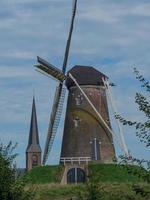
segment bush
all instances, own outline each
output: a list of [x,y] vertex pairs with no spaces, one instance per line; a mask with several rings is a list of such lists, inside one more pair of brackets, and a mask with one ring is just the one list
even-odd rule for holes
[[9,144],[5,146],[1,143],[0,146],[0,199],[3,200],[32,200],[34,196],[34,192],[32,192],[29,190],[25,191],[24,188],[24,181],[16,180],[15,177],[15,168],[13,164],[13,162],[17,154],[13,154],[14,148],[15,150],[16,145],[13,146],[11,141]]

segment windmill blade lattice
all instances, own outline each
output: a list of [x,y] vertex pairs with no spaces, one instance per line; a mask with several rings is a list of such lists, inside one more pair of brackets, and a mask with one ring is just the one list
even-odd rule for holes
[[39,70],[52,77],[56,80],[61,81],[59,82],[63,82],[66,78],[65,74],[59,69],[54,66],[38,56],[37,55],[37,59],[39,64],[35,65],[35,67]]
[[60,93],[60,89],[58,86],[55,93],[53,108],[51,115],[49,124],[48,128],[48,132],[46,140],[45,148],[43,158],[43,165],[45,164],[48,158],[48,156],[52,148],[53,143],[56,135],[60,120],[63,108],[64,98],[65,98],[66,88],[61,88],[61,95]]
[[[56,91],[56,92],[52,109],[49,125],[45,146],[43,158],[43,165],[46,163],[47,159],[52,147],[54,139],[56,134],[60,119],[62,110],[65,93],[63,87],[63,82],[64,81],[60,82]],[[64,58],[62,70],[62,72],[64,75],[65,76],[66,69],[68,60],[70,47],[73,30],[74,26],[74,22],[77,8],[77,0],[73,0],[73,9],[71,21],[70,29],[67,41]],[[44,65],[44,66],[48,66],[49,64],[47,61]],[[49,69],[48,71],[46,67],[46,72],[46,73],[50,74]],[[44,70],[45,68],[44,68],[40,66],[41,70]],[[52,73],[52,70],[51,71]]]

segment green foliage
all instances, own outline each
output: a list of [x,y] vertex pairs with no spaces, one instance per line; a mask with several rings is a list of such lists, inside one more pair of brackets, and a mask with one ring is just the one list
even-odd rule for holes
[[[138,92],[135,96],[135,102],[138,106],[140,111],[145,115],[145,119],[144,122],[140,122],[127,120],[119,115],[116,115],[116,119],[117,117],[123,125],[128,125],[134,127],[135,129],[136,136],[139,138],[140,142],[142,142],[147,146],[145,147],[150,147],[150,103],[147,97],[142,94]],[[122,157],[123,162],[127,163],[125,164],[131,163],[135,165],[135,164],[141,167],[143,166],[147,168],[147,173],[143,173],[142,176],[147,181],[150,183],[150,161],[142,159],[142,160],[130,157],[123,157],[122,155],[121,159]],[[149,96],[150,92],[150,84],[140,73],[136,68],[134,68],[134,72],[136,76],[136,79],[140,81],[141,85],[141,86],[148,94]]]
[[11,200],[33,200],[35,196],[35,191],[33,187],[31,188],[33,189],[29,188],[26,190],[25,189],[25,182],[20,180],[17,180],[12,186],[11,190],[12,194],[12,198],[9,200],[13,199]]
[[67,200],[71,199],[71,197],[77,197],[80,192],[85,190],[85,185],[73,185],[75,184],[69,185],[52,184],[36,184],[34,186],[36,193],[35,200]]
[[16,158],[17,154],[14,154],[13,152],[17,145],[17,142],[13,147],[11,140],[8,145],[2,145],[4,144],[0,143],[0,156],[11,166],[12,165],[15,158]]
[[[111,164],[89,164],[88,169],[89,167],[89,180],[95,183],[98,182],[119,182],[117,183],[126,182],[143,182],[144,180],[136,174],[130,174],[129,175],[128,170],[125,165]],[[142,173],[144,169],[137,166],[128,166],[129,170],[130,169],[134,168],[132,169],[137,170],[137,168],[139,172]]]
[[16,156],[16,154],[12,154],[14,149],[16,145],[14,146],[13,147],[11,142],[6,146],[4,146],[1,142],[0,147],[0,199],[7,199],[11,198],[11,194],[12,184],[14,183],[15,179],[15,175],[14,171],[12,167],[13,160]]
[[60,182],[63,174],[64,167],[61,165],[57,166],[42,166],[33,168],[32,170],[28,172],[26,176],[24,178],[26,182],[27,183],[40,184],[44,183],[42,184],[49,183],[55,183]]
[[[139,109],[143,114],[144,112],[145,117],[145,121],[144,122],[140,122],[127,120],[119,115],[116,115],[116,119],[117,117],[123,125],[125,125],[134,126],[135,128],[136,135],[139,137],[140,141],[145,143],[146,147],[149,147],[150,145],[150,102],[149,102],[147,97],[142,94],[138,92],[135,96],[135,103],[138,104]],[[150,90],[150,83],[147,81],[145,79],[139,72],[135,67],[134,70],[134,71],[136,75],[136,79],[140,81],[141,83],[141,87],[145,89],[149,96]]]
[[[90,164],[89,167],[90,174],[89,175],[89,181],[86,186],[86,190],[79,192],[79,196],[81,200],[134,200],[148,200],[147,196],[148,197],[150,193],[150,185],[144,184],[143,185],[144,179],[145,178],[139,175],[140,174],[145,174],[148,172],[143,168],[138,166],[113,164]],[[133,171],[138,173],[129,173]]]
[[146,184],[144,188],[143,186],[136,184],[135,183],[132,187],[133,191],[137,194],[144,198],[145,199],[149,199],[150,197],[150,187],[147,185]]
[[[130,121],[125,119],[119,115],[116,115],[116,119],[117,118],[124,124],[122,125],[127,125],[135,127],[135,131],[136,135],[140,140],[140,142],[144,142],[146,146],[146,147],[150,147],[150,103],[147,97],[142,94],[138,92],[135,96],[135,103],[137,103],[140,111],[145,115],[145,121],[143,122]],[[127,168],[129,174],[133,174],[138,176],[149,183],[150,183],[150,161],[142,159],[142,160],[131,157],[126,157],[122,156],[121,155],[122,163],[126,164],[126,168]],[[150,199],[150,188],[147,189],[140,186],[138,185],[134,185],[133,183],[132,188],[132,190],[138,195],[139,195],[144,199]],[[145,89],[149,96],[150,90],[150,85],[149,81],[146,81],[146,80],[139,72],[136,68],[134,68],[134,72],[136,76],[136,79],[140,81],[141,85],[141,87]],[[140,168],[131,168],[130,169],[129,164],[136,165],[140,166],[138,167]],[[146,167],[147,169],[148,170],[144,170],[143,167]]]
[[102,198],[104,195],[102,191],[103,191],[103,187],[102,185],[100,189],[99,187],[100,187],[97,183],[91,182],[93,183],[89,182],[87,185],[86,192],[82,191],[80,191],[79,196],[80,199],[83,200],[97,200],[102,199]]
[[[121,163],[124,164],[125,169],[126,168],[129,175],[135,175],[140,178],[142,178],[145,182],[146,180],[149,184],[150,182],[150,170],[149,165],[150,167],[150,161],[142,159],[142,160],[130,157],[128,158],[124,156],[120,156],[121,160],[122,160]],[[146,163],[147,168],[146,170],[143,166],[144,163]],[[132,165],[129,164],[131,163]]]
[[24,182],[19,181],[15,180],[15,169],[13,166],[13,162],[17,154],[13,154],[13,152],[16,147],[16,145],[13,146],[11,141],[9,144],[5,146],[1,143],[0,146],[0,199],[3,200],[32,200],[33,198],[33,191],[32,194],[29,190],[27,191],[24,190]]
[[79,184],[81,185],[70,185],[50,184],[38,184],[30,186],[31,188],[34,187],[36,194],[34,200],[68,200],[72,198],[73,197],[79,197],[76,199],[83,200],[149,200],[150,192],[150,185],[145,183],[135,183],[133,184],[128,182],[124,183],[113,182],[100,182],[96,183],[87,183],[87,185]]

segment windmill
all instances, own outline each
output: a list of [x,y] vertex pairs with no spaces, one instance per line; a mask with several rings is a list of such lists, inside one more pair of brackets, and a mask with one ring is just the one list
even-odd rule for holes
[[45,146],[43,158],[43,165],[45,165],[49,154],[52,148],[55,136],[57,132],[62,111],[65,93],[64,81],[69,92],[68,99],[62,146],[60,162],[62,162],[65,164],[69,163],[73,164],[76,163],[80,164],[83,163],[87,163],[92,160],[106,162],[111,162],[115,156],[115,152],[114,148],[113,139],[116,139],[120,147],[126,155],[128,155],[128,151],[126,147],[120,126],[119,127],[120,134],[119,136],[114,133],[111,128],[109,117],[106,93],[110,98],[114,112],[116,112],[114,104],[111,93],[110,85],[108,82],[108,77],[94,68],[89,66],[82,66],[78,65],[74,66],[71,70],[66,73],[66,70],[70,47],[75,18],[77,7],[77,0],[73,0],[73,10],[70,29],[65,52],[63,66],[61,70],[56,67],[43,59],[37,56],[37,63],[36,68],[42,73],[52,77],[59,81],[59,84],[56,90],[52,109],[46,141]]

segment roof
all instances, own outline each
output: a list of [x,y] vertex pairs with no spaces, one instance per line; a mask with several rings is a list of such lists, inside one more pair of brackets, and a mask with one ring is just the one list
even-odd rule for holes
[[103,78],[108,78],[107,76],[96,69],[94,67],[90,66],[85,66],[77,65],[72,68],[72,69],[68,71],[67,75],[66,84],[67,88],[69,88],[76,85],[74,83],[69,77],[68,74],[71,73],[74,78],[75,78],[79,85],[103,85],[102,77]]
[[33,96],[32,110],[31,119],[30,128],[29,137],[28,144],[26,152],[41,152],[41,148],[39,142],[38,127],[37,122],[36,109],[35,104],[35,100]]

